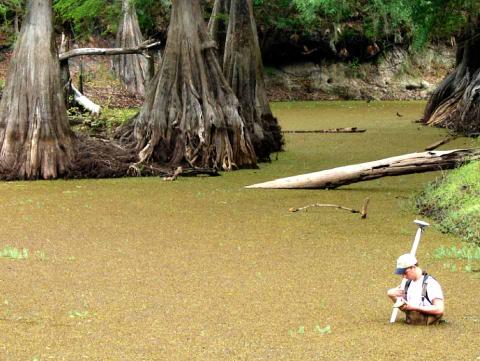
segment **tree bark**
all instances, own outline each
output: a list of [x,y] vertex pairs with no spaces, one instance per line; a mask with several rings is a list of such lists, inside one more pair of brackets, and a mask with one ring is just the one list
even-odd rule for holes
[[480,149],[457,149],[459,150],[425,152],[419,153],[412,153],[370,162],[334,168],[332,169],[280,179],[248,186],[245,188],[294,189],[331,189],[348,184],[365,181],[387,176],[396,176],[408,174],[443,170],[456,167],[467,161],[480,159]]
[[[145,95],[145,88],[146,84],[149,79],[149,65],[147,60],[144,56],[128,54],[115,57],[113,61],[115,73],[125,86],[128,91],[133,94]],[[118,48],[131,48],[137,46],[143,42],[143,38],[139,26],[135,7],[132,0],[122,0],[122,16],[117,33],[115,45]]]
[[0,105],[0,172],[3,178],[18,179],[57,178],[66,172],[70,166],[73,153],[74,136],[68,126],[66,110],[60,82],[60,69],[52,22],[51,0],[28,0],[27,12],[12,58],[6,87]]
[[[239,103],[233,92],[224,78],[204,22],[198,0],[175,0],[173,4],[167,42],[161,67],[151,82],[144,105],[133,124],[133,142],[139,154],[139,163],[151,161],[175,166],[186,164],[191,166],[229,170],[239,167],[256,167],[255,153],[245,128],[245,122],[239,113]],[[128,135],[128,127],[124,127],[121,131]]]
[[480,129],[480,55],[480,16],[475,19],[472,19],[466,31],[463,41],[459,43],[457,50],[457,64],[455,70],[447,76],[434,92],[430,98],[424,112],[423,122],[428,125],[448,128],[456,132],[468,134],[473,133],[478,133]]
[[[209,25],[210,33],[219,45],[219,49],[224,52],[219,54],[223,59],[223,71],[228,82],[240,101],[243,115],[246,120],[247,127],[258,158],[262,160],[269,160],[270,153],[281,151],[283,143],[283,139],[278,121],[272,114],[266,93],[263,72],[263,67],[257,32],[251,0],[216,0],[213,13]],[[224,25],[225,14],[228,14],[228,26],[224,36]]]

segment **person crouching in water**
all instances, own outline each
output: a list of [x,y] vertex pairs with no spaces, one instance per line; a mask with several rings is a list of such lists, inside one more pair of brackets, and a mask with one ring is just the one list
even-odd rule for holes
[[408,253],[401,256],[397,259],[397,267],[395,273],[403,276],[407,280],[404,291],[400,286],[388,290],[387,295],[395,303],[394,307],[397,307],[406,314],[406,323],[417,325],[431,325],[439,323],[444,313],[444,296],[440,285],[438,281],[418,267],[417,259],[413,255]]

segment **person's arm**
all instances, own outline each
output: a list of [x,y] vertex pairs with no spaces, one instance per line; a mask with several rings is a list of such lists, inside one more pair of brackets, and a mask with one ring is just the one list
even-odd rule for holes
[[413,306],[407,303],[402,306],[400,310],[407,311],[418,311],[424,313],[435,315],[440,315],[444,313],[444,301],[441,299],[437,299],[432,300],[433,305],[423,306]]
[[387,292],[388,297],[394,302],[396,302],[398,297],[404,297],[404,290],[400,287],[402,286],[398,286],[398,287],[390,289]]

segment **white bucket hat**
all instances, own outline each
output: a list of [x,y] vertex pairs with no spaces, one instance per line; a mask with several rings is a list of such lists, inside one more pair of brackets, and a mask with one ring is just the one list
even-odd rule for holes
[[406,269],[417,264],[417,260],[415,256],[409,253],[405,254],[404,254],[397,259],[397,265],[396,267],[395,274],[404,274]]

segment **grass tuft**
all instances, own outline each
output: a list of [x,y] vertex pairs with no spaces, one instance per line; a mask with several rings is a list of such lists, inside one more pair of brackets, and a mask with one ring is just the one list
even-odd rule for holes
[[428,184],[421,193],[416,196],[415,201],[415,206],[420,213],[429,216],[437,221],[439,229],[445,233],[451,233],[460,236],[463,240],[480,245],[480,162],[472,162],[453,171],[435,182]]

